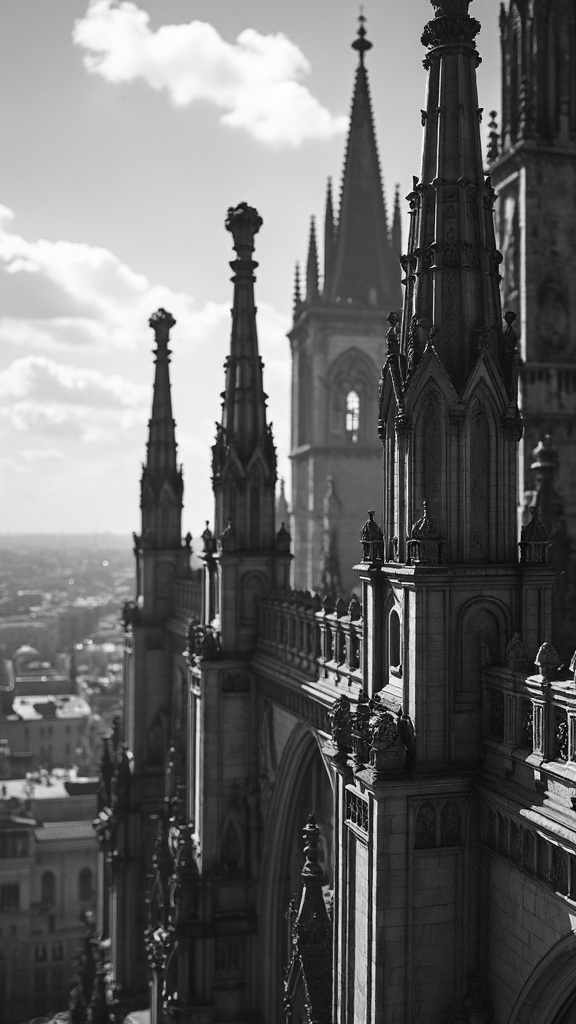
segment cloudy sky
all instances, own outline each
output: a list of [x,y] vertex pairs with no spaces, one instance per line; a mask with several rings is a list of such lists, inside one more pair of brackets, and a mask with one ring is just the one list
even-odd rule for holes
[[[152,373],[150,313],[164,305],[178,320],[172,334],[173,403],[185,483],[185,529],[197,536],[212,513],[209,459],[220,402],[229,333],[231,239],[223,225],[227,208],[244,199],[257,207],[265,222],[257,239],[259,334],[281,474],[288,476],[289,327],[295,261],[304,259],[310,214],[322,215],[327,176],[333,176],[338,194],[356,56],[349,46],[356,33],[358,5],[350,0],[38,0],[4,0],[0,7],[0,93],[3,99],[3,150],[0,178],[0,532],[127,532],[138,527],[139,478],[150,406]],[[425,82],[419,33],[433,11],[427,0],[367,0],[364,6],[373,49],[367,56],[385,189],[390,207],[396,181],[404,197],[419,169]],[[486,112],[500,105],[496,0],[475,0],[471,11],[481,22],[480,103]]]

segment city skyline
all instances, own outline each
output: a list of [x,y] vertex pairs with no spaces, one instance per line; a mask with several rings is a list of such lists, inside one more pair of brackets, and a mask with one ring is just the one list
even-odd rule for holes
[[[0,516],[0,532],[128,532],[138,525],[139,465],[144,456],[153,371],[148,317],[159,305],[170,309],[178,322],[172,333],[173,405],[185,485],[185,528],[197,536],[213,513],[209,461],[229,339],[231,243],[223,224],[227,207],[243,200],[256,205],[265,223],[257,239],[259,336],[281,476],[288,472],[290,358],[288,340],[295,260],[305,261],[310,214],[322,221],[326,178],[331,175],[338,196],[350,100],[357,58],[350,46],[357,27],[358,6],[345,2],[270,6],[259,0],[236,7],[198,2],[193,10],[182,0],[77,4],[66,0],[50,11],[25,0],[2,11],[2,88],[9,112],[0,217],[0,430],[3,436],[0,477],[6,498]],[[424,0],[399,13],[392,1],[364,5],[371,50],[367,58],[383,179],[389,213],[398,181],[405,229],[406,195],[420,167],[418,112],[424,103],[425,74],[405,76],[404,67],[417,67],[423,55],[418,36],[431,11]],[[488,0],[475,0],[472,12],[481,22],[479,82],[486,129],[488,110],[499,106],[498,14]]]

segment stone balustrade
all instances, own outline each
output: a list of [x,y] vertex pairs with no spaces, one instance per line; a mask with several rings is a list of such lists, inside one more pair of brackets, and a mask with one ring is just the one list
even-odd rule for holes
[[363,622],[361,604],[353,597],[348,605],[341,597],[334,604],[306,591],[286,591],[275,593],[260,605],[260,629],[259,648],[299,672],[307,679],[326,679],[347,687],[362,685],[362,671]]
[[576,686],[572,674],[560,669],[553,674],[558,678],[546,678],[547,673],[528,675],[506,668],[488,667],[485,671],[485,680],[483,710],[483,733],[487,745],[509,759],[508,773],[519,770],[518,761],[536,771],[536,781],[540,781],[541,770],[571,776],[572,782],[576,782]]

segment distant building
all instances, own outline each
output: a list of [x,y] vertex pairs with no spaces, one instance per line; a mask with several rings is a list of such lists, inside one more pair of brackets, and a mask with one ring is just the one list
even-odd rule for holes
[[69,694],[51,695],[35,695],[14,698],[11,711],[7,714],[0,716],[0,730],[2,737],[6,739],[13,754],[25,753],[32,755],[28,768],[63,766],[77,764],[79,757],[78,750],[83,751],[91,713],[90,706],[84,698]]
[[19,1024],[27,1018],[66,1007],[68,990],[73,974],[73,963],[84,928],[83,920],[87,911],[93,911],[96,881],[96,842],[91,824],[96,808],[95,783],[66,779],[63,773],[57,776],[41,775],[35,780],[11,780],[2,784],[0,792],[0,1020],[5,1024]]
[[22,645],[13,653],[12,658],[15,696],[23,696],[41,694],[71,694],[74,688],[71,680],[68,676],[58,673],[50,661],[43,657],[38,650],[28,645]]

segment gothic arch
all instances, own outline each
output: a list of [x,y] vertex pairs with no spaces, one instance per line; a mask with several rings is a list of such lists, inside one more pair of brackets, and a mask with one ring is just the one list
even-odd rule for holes
[[500,465],[496,456],[497,414],[489,389],[481,380],[470,397],[466,422],[466,443],[468,447],[468,457],[469,475],[463,508],[469,509],[467,547],[467,557],[474,562],[489,562],[496,554],[495,547],[498,534],[494,520],[494,513],[489,496],[499,496],[501,491],[494,467]]
[[557,943],[534,969],[519,995],[509,1018],[508,1024],[573,1024],[576,1020],[576,934],[572,932]]
[[[329,367],[326,382],[326,392],[328,399],[328,413],[327,436],[345,443],[368,443],[373,441],[377,416],[376,399],[376,384],[378,377],[378,370],[372,360],[358,348],[354,347],[336,358]],[[354,415],[352,415],[351,395],[356,396]]]
[[[261,969],[271,979],[266,1004],[260,1008],[265,1020],[281,1019],[283,992],[282,977],[284,968],[288,963],[288,927],[285,917],[291,893],[289,873],[292,850],[300,841],[303,826],[308,813],[317,812],[320,829],[325,835],[328,824],[322,821],[322,808],[310,806],[306,795],[313,772],[324,781],[326,789],[324,800],[329,797],[332,806],[332,779],[321,752],[319,737],[301,721],[294,728],[286,744],[279,764],[265,829],[262,855],[261,902],[259,908],[259,919],[261,927]],[[303,853],[299,861],[303,867]]]
[[471,702],[477,703],[480,699],[480,677],[482,662],[481,643],[485,646],[486,655],[494,664],[502,664],[504,656],[507,639],[511,634],[509,611],[505,605],[492,598],[477,597],[470,600],[458,612],[457,635],[459,639],[459,646],[455,692],[456,701]]
[[412,513],[414,522],[419,519],[422,513],[422,504],[426,500],[428,513],[441,529],[445,530],[447,525],[443,520],[446,503],[446,459],[448,452],[446,430],[447,409],[443,396],[435,384],[431,383],[420,396],[417,415],[413,428],[415,449],[413,463],[414,478],[412,482],[413,497],[412,504]]

